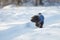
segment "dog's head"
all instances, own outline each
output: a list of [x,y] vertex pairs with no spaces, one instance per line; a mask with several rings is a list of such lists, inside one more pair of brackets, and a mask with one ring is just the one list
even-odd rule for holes
[[39,22],[39,16],[36,15],[32,17],[31,21],[34,22]]

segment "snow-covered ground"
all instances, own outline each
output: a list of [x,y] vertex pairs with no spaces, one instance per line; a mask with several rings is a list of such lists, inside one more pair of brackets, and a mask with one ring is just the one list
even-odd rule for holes
[[[41,7],[16,7],[12,5],[9,5],[1,9],[0,10],[0,40],[60,40],[60,6],[55,6],[45,7],[39,6]],[[30,20],[33,15],[38,15],[39,11],[40,12],[45,16],[44,28],[40,29],[42,28],[37,28],[34,24],[34,23],[30,21]]]

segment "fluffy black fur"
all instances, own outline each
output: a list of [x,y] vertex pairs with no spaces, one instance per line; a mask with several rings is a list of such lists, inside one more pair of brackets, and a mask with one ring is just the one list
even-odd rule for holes
[[39,16],[36,15],[32,17],[31,21],[34,22],[39,22]]
[[38,27],[39,27],[39,23],[38,25],[39,20],[39,16],[37,15],[36,15],[32,17],[31,21],[36,23],[34,24]]

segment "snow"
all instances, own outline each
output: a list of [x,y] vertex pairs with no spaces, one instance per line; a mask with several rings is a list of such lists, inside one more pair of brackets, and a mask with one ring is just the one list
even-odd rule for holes
[[[52,6],[46,7],[42,6],[38,7],[17,7],[13,5],[9,5],[1,9],[0,10],[0,40],[60,40],[60,6]],[[45,16],[45,20],[44,25],[43,27],[45,28],[37,28],[34,24],[34,23],[30,21],[30,20],[33,15],[38,15],[39,11],[40,12]]]
[[49,29],[44,29],[46,28],[42,29],[36,29],[35,31],[25,34],[19,36],[14,39],[15,40],[60,40],[59,36],[60,38],[59,32],[60,34],[59,30],[60,32],[60,30],[52,29],[53,30]]

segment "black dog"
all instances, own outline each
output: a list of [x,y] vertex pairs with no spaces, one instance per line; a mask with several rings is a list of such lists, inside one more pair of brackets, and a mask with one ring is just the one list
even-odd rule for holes
[[38,28],[39,27],[39,23],[38,25],[39,19],[39,17],[40,16],[36,15],[32,17],[31,21],[37,23],[35,24]]

